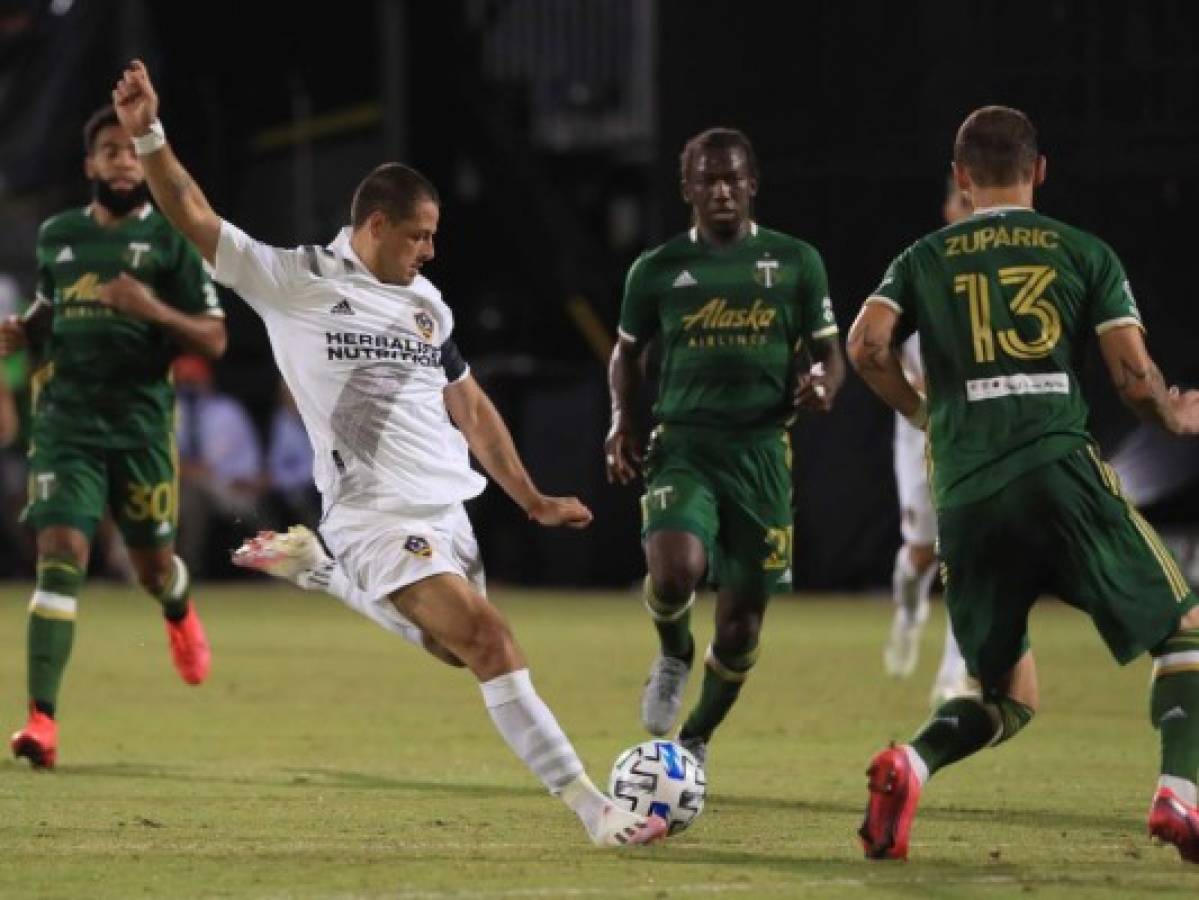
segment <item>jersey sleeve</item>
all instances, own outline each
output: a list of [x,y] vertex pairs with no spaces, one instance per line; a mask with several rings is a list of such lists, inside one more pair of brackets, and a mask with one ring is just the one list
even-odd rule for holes
[[187,241],[178,235],[174,264],[166,280],[166,291],[163,299],[172,306],[189,315],[204,315],[223,318],[224,313],[215,287],[204,267],[202,260],[195,248]]
[[265,309],[286,307],[293,290],[300,284],[304,271],[298,250],[277,248],[257,241],[228,221],[222,221],[215,258],[214,275],[217,282],[235,291],[254,309],[261,314]]
[[644,254],[634,262],[627,273],[618,329],[620,338],[642,345],[649,341],[656,333],[659,327],[657,304],[649,283],[648,263]]
[[836,335],[839,331],[829,294],[827,275],[823,261],[818,252],[810,248],[803,263],[797,291],[797,299],[800,307],[803,326],[803,335],[805,339],[817,340]]
[[1088,318],[1097,335],[1110,329],[1130,325],[1144,328],[1139,310],[1123,267],[1115,252],[1105,244],[1101,244],[1095,260],[1088,295]]
[[909,294],[908,251],[904,251],[891,262],[878,285],[865,302],[878,302],[888,306],[901,315],[909,311]]

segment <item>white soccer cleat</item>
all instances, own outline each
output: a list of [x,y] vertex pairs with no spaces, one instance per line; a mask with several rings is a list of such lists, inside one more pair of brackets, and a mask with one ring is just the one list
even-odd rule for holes
[[667,822],[661,817],[653,815],[643,818],[620,808],[611,802],[607,802],[600,816],[600,820],[590,836],[594,844],[603,847],[612,847],[642,845],[654,843],[665,838],[670,830]]
[[691,667],[684,660],[659,654],[654,660],[643,691],[641,713],[643,725],[650,734],[660,737],[667,735],[673,728],[680,714],[685,690]]
[[896,608],[889,638],[883,652],[884,669],[890,677],[905,678],[912,676],[918,663],[920,638],[928,615],[928,604],[926,603],[913,615],[901,607]]
[[286,579],[306,588],[305,576],[330,561],[314,533],[303,525],[293,525],[284,533],[262,531],[247,540],[232,553],[232,561],[235,565],[260,571],[272,576]]

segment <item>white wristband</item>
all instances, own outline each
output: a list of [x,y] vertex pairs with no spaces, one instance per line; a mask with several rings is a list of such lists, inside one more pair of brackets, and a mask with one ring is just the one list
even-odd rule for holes
[[927,400],[923,395],[920,395],[920,402],[916,410],[911,414],[905,417],[911,426],[922,431],[926,430],[929,416]]
[[140,157],[156,152],[166,145],[165,131],[160,121],[156,120],[149,125],[149,130],[145,135],[132,137],[136,154]]

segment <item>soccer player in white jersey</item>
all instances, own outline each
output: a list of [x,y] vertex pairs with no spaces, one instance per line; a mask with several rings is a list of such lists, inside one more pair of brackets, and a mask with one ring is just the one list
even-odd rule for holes
[[[884,667],[890,676],[907,679],[914,671],[918,660],[919,639],[929,614],[929,592],[936,573],[936,544],[937,523],[927,476],[925,433],[897,414],[894,441],[894,464],[900,508],[902,544],[896,556],[892,581],[895,610],[889,638],[884,649]],[[966,667],[947,617],[942,658],[930,694],[930,703],[935,709],[950,698],[968,691]],[[973,212],[969,198],[949,178],[942,210],[944,220],[949,226]],[[900,359],[910,382],[922,389],[923,375],[918,334],[914,334],[900,347]]]
[[113,90],[113,103],[141,158],[150,188],[162,212],[215,269],[216,280],[234,289],[263,318],[277,363],[296,401],[316,454],[315,477],[325,503],[322,533],[340,564],[334,571],[351,581],[360,611],[398,631],[419,629],[433,648],[466,666],[479,679],[487,711],[509,747],[546,786],[578,815],[596,845],[645,844],[664,836],[667,824],[659,817],[640,818],[616,806],[592,784],[570,742],[532,686],[524,657],[501,614],[485,598],[477,547],[461,502],[480,493],[486,481],[469,467],[468,446],[484,468],[533,520],[548,526],[586,527],[592,513],[575,498],[546,497],[532,482],[498,413],[470,374],[452,340],[453,316],[435,288],[419,271],[431,257],[439,213],[436,190],[421,175],[397,163],[380,166],[357,187],[351,209],[352,224],[327,247],[280,249],[261,244],[218,216],[170,149],[158,119],[158,99],[143,63],[134,60]]

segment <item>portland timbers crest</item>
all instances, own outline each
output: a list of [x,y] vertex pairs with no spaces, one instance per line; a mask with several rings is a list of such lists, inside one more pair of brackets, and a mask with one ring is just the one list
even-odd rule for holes
[[426,311],[422,310],[414,313],[414,322],[419,332],[426,341],[431,340],[433,336],[435,325],[433,317]]
[[779,281],[779,272],[780,264],[778,260],[773,258],[767,253],[755,263],[754,276],[755,282],[767,288],[775,286]]

